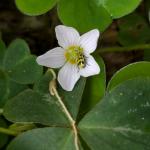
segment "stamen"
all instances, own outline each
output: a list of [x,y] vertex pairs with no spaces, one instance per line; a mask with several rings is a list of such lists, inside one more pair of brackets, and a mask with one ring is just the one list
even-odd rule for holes
[[76,65],[80,68],[83,68],[85,65],[85,57],[83,53],[83,48],[82,48],[78,46],[70,46],[66,51],[65,56],[67,61],[72,64],[78,64]]

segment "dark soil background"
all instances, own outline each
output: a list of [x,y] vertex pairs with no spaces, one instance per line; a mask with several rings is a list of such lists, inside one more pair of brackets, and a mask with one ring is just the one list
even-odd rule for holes
[[[32,53],[38,55],[42,54],[48,50],[56,46],[57,46],[57,41],[55,37],[55,34],[54,29],[56,25],[61,24],[61,23],[58,18],[56,8],[43,15],[35,17],[33,17],[27,16],[23,14],[17,9],[15,5],[14,0],[0,0],[0,30],[2,38],[7,45],[14,39],[17,38],[22,38],[27,41],[30,47]],[[116,52],[102,53],[101,55],[104,59],[106,65],[107,73],[108,78],[110,78],[117,70],[130,63],[133,62],[137,61],[142,60],[143,55],[143,51],[134,51],[130,52]],[[99,47],[108,47],[115,46],[119,45],[117,41],[118,25],[119,20],[115,20],[112,24],[103,34],[101,34],[99,45]],[[137,11],[144,14],[145,12],[145,6],[143,2],[140,7],[135,11]]]

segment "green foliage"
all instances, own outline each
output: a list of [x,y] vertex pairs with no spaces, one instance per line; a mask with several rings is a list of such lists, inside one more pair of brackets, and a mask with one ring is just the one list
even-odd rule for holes
[[[103,59],[96,55],[95,57],[101,69],[101,73],[88,79],[81,77],[71,92],[64,91],[56,82],[56,87],[57,91],[54,95],[50,93],[51,83],[54,82],[54,76],[49,68],[43,75],[43,68],[36,63],[36,56],[31,54],[28,44],[23,39],[16,39],[7,47],[4,42],[0,38],[0,127],[0,150],[6,146],[6,150],[77,150],[77,144],[80,150],[149,150],[150,148],[150,94],[150,62],[147,62],[150,60],[148,48],[144,53],[144,59],[146,61],[133,63],[126,66],[115,73],[109,82],[106,91],[106,74],[105,65]],[[96,27],[102,32],[111,24],[113,20],[125,16],[118,22],[118,41],[120,45],[125,46],[137,47],[137,44],[143,44],[145,48],[150,40],[150,30],[148,22],[143,16],[136,13],[126,16],[138,7],[142,0],[64,0],[15,0],[16,5],[20,11],[27,15],[34,16],[40,15],[47,12],[57,4],[58,15],[61,21],[66,25],[75,27],[81,32],[85,32]],[[3,133],[17,136],[13,138]],[[120,51],[125,49],[123,46]],[[149,11],[149,6],[146,7]],[[76,131],[78,132],[76,136]]]
[[16,83],[15,81],[9,80],[9,84],[8,82],[9,86],[9,93],[8,98],[11,98],[15,96],[21,92],[28,88],[28,86],[23,84]]
[[48,94],[42,95],[39,93],[35,92],[31,90],[25,90],[25,91],[21,93],[9,101],[8,102],[5,106],[4,109],[4,116],[9,120],[13,122],[18,122],[22,123],[26,122],[31,123],[39,123],[49,125],[51,126],[60,124],[60,126],[66,125],[68,123],[68,119],[67,121],[66,117],[60,108],[59,104],[58,103],[55,98],[56,97],[53,97]]
[[49,83],[53,78],[53,76],[51,72],[49,71],[47,71],[34,85],[34,90],[42,94],[48,94],[49,92]]
[[[27,90],[21,93],[9,101],[5,106],[4,111],[5,109],[4,114],[7,119],[14,122],[31,122],[44,124],[52,126],[55,125],[56,127],[59,123],[61,125],[59,126],[66,125],[67,127],[68,122],[59,103],[57,101],[55,97],[50,95],[49,92],[49,83],[51,80],[51,76],[50,72],[48,72],[36,83],[34,88],[36,92],[35,92],[31,90]],[[71,113],[74,119],[76,118],[78,111],[83,91],[85,83],[85,79],[81,79],[78,84],[74,89],[72,92],[67,92],[61,89],[59,91],[61,96],[62,96],[65,103],[68,109]],[[25,95],[29,95],[28,97]]]
[[[132,2],[129,0],[119,0],[116,2],[113,0],[87,0],[81,0],[83,1],[77,0],[71,0],[69,1],[65,0],[61,0],[58,4],[58,13],[61,20],[64,24],[72,26],[78,29],[79,31],[84,32],[94,28],[97,28],[101,30],[99,31],[103,31],[109,26],[113,19],[121,17],[133,11],[138,5],[141,1],[142,0],[132,0]],[[66,4],[67,2],[67,6]]]
[[[61,96],[62,98],[63,96],[63,100],[66,105],[68,109],[72,115],[73,118],[76,119],[78,113],[81,100],[85,84],[85,78],[83,78],[79,80],[77,86],[75,86],[74,90],[72,92],[68,92],[64,90],[61,88],[59,88],[59,92]],[[49,83],[52,79],[52,75],[50,71],[48,71],[35,85],[35,87],[34,87],[36,91],[40,92],[42,94],[49,94]]]
[[[66,128],[62,128],[56,127],[58,128],[51,127],[53,128],[47,128],[35,129],[31,131],[29,131],[19,136],[8,146],[7,150],[32,150],[36,148],[36,150],[49,150],[47,149],[56,150],[75,150],[74,143],[73,134],[71,130]],[[26,144],[27,143],[29,144]]]
[[[88,113],[85,116],[79,123],[78,131],[80,135],[85,141],[87,143],[91,150],[100,150],[106,149],[111,150],[115,147],[119,147],[122,150],[125,148],[120,145],[123,145],[131,150],[135,148],[140,150],[149,149],[150,129],[150,122],[149,117],[150,109],[150,95],[149,90],[150,78],[146,77],[138,77],[127,81],[123,81],[104,96],[103,100],[100,102]],[[18,149],[29,150],[35,149],[44,150],[49,150],[50,147],[52,150],[61,149],[66,149],[75,150],[74,140],[74,136],[73,132],[70,128],[70,123],[64,113],[61,106],[58,102],[56,98],[47,93],[47,89],[40,86],[45,82],[48,86],[50,75],[49,70],[44,76],[37,84],[34,88],[37,92],[30,90],[26,90],[7,102],[4,109],[4,116],[9,120],[14,122],[27,123],[39,123],[44,125],[48,125],[48,127],[40,128],[31,130],[24,133],[16,137],[10,144],[7,149],[10,150],[20,150]],[[80,99],[81,95],[77,93],[75,88],[72,92],[72,99],[75,95],[76,98],[68,101],[70,104],[78,98]],[[85,79],[81,79],[78,83],[77,87],[84,88],[84,86],[81,81]],[[73,108],[69,107],[69,104],[67,107],[69,111]],[[62,95],[61,91],[59,95]],[[47,84],[45,81],[48,80]]]
[[115,1],[117,0],[98,0],[99,4],[102,4],[114,19],[119,18],[132,12],[139,4],[142,0],[119,0]]
[[126,81],[119,85],[107,94],[103,100],[90,112],[83,118],[79,125],[81,135],[86,142],[92,150],[111,150],[115,149],[122,150],[148,150],[150,147],[149,141],[150,139],[150,116],[149,118],[150,112],[150,78],[137,78],[130,80]]
[[30,84],[35,82],[42,74],[42,67],[38,66],[35,60],[36,58],[36,57],[30,54],[30,52],[29,48],[27,44],[24,40],[18,39],[17,39],[11,43],[7,49],[6,52],[4,59],[4,68],[7,72],[9,77],[14,81],[18,83],[25,84]]
[[0,44],[0,89],[0,108],[3,107],[7,100],[15,96],[23,90],[28,88],[28,84],[32,84],[38,80],[41,76],[43,71],[42,67],[37,64],[35,60],[37,58],[36,57],[30,54],[30,52],[29,48],[27,44],[24,40],[20,39],[16,39],[6,48],[4,43],[1,39]]
[[[141,0],[131,0],[133,1],[127,0],[117,0],[117,2],[114,0],[65,0],[62,0],[58,1],[58,14],[60,19],[65,25],[72,26],[76,28],[81,32],[84,32],[94,28],[98,28],[100,31],[104,31],[111,23],[113,18],[114,19],[119,18],[130,13],[140,4]],[[34,16],[43,14],[50,10],[56,3],[57,0],[36,0],[36,2],[33,0],[16,0],[16,4],[19,10],[28,15]]]
[[29,55],[30,55],[30,51],[28,46],[26,42],[24,40],[20,39],[17,39],[13,41],[8,47],[5,54],[3,62],[4,66],[5,69],[8,70],[9,70],[14,67]]
[[[105,65],[101,57],[97,56],[95,57],[100,66],[102,72],[98,75],[87,79],[86,88],[85,86],[86,78],[81,78],[71,92],[66,92],[57,84],[57,88],[60,98],[66,109],[63,108],[58,97],[51,95],[49,91],[49,86],[53,78],[51,70],[46,71],[42,76],[42,68],[37,65],[35,61],[35,56],[31,55],[29,48],[25,41],[18,39],[11,43],[9,47],[0,50],[5,50],[2,56],[3,57],[0,73],[0,106],[4,109],[2,113],[5,119],[13,123],[7,128],[4,118],[0,120],[0,131],[6,132],[1,129],[6,128],[7,134],[19,133],[7,146],[7,150],[31,150],[35,149],[40,150],[54,150],[61,149],[76,150],[75,141],[75,133],[70,120],[65,112],[68,111],[78,132],[78,145],[80,150],[86,149],[93,150],[113,150],[114,147],[120,150],[128,149],[147,150],[150,148],[149,142],[150,138],[150,121],[149,117],[150,111],[150,72],[149,74],[150,63],[145,61],[131,64],[118,71],[112,78],[109,83],[106,92],[106,80]],[[3,147],[7,142],[8,136],[0,133],[0,147]],[[32,86],[28,86],[28,84],[32,84]],[[80,104],[82,99],[82,104]]]
[[[73,91],[69,92],[64,91],[59,85],[58,88],[58,92],[66,108],[75,121],[78,117],[79,127],[77,124],[78,133],[84,141],[80,140],[79,143],[80,150],[85,149],[85,145],[87,144],[91,150],[101,150],[99,149],[111,150],[115,147],[120,147],[120,150],[125,148],[120,146],[123,145],[129,149],[135,149],[140,150],[149,149],[150,132],[150,122],[149,117],[150,109],[150,95],[149,91],[150,79],[150,75],[149,70],[150,66],[150,62],[139,62],[128,65],[119,71],[113,76],[108,85],[108,92],[105,92],[106,82],[105,66],[103,60],[99,57],[95,57],[101,68],[101,74],[87,80],[87,85],[83,94],[86,79],[82,78],[79,80]],[[16,123],[9,127],[9,131],[22,132],[28,130],[30,130],[19,135],[8,145],[7,150],[33,150],[31,149],[48,150],[50,148],[54,150],[59,149],[63,149],[76,150],[74,140],[75,142],[74,132],[70,121],[64,112],[64,109],[56,97],[51,95],[49,92],[49,85],[53,78],[51,71],[49,70],[42,76],[42,69],[35,62],[35,56],[32,56],[26,43],[22,39],[17,39],[11,43],[9,47],[5,51],[3,58],[0,74],[0,85],[1,89],[0,93],[1,99],[1,108],[4,104],[3,113],[4,117],[11,122]],[[0,134],[1,141],[0,144],[1,147],[6,144],[8,136]],[[14,126],[17,123],[24,124],[24,128],[20,130],[20,126]],[[34,83],[33,89],[29,89],[27,83]],[[92,110],[83,116],[83,114],[79,113],[79,106],[81,112]],[[0,122],[1,127],[6,127],[4,121]],[[44,128],[38,128],[37,122],[41,126]],[[31,122],[35,129],[30,128]],[[82,95],[83,97],[82,105],[80,106]],[[26,72],[28,72],[28,77],[26,73]],[[94,107],[97,102],[98,104]],[[17,52],[14,56],[13,54]]]
[[[76,85],[72,92],[65,92],[59,85],[57,88],[61,99],[73,120],[79,119],[76,122],[76,126],[78,133],[84,141],[78,141],[80,150],[85,149],[85,145],[87,144],[91,150],[112,150],[115,146],[121,150],[125,147],[130,150],[136,149],[139,150],[149,149],[150,147],[149,143],[150,137],[149,130],[150,132],[150,121],[149,117],[150,111],[150,96],[149,92],[150,88],[150,75],[149,70],[150,66],[150,62],[139,62],[131,64],[118,71],[111,79],[107,87],[108,91],[105,93],[106,83],[106,79],[105,66],[102,58],[97,56],[96,59],[101,68],[101,74],[87,80],[87,85],[83,94],[86,78],[81,78]],[[9,121],[14,123],[7,129],[11,131],[21,132],[25,131],[11,141],[6,150],[18,150],[20,149],[27,150],[38,149],[36,150],[63,149],[76,150],[74,140],[75,142],[74,132],[70,121],[64,112],[64,109],[56,97],[51,95],[49,91],[49,85],[53,78],[51,71],[49,70],[42,76],[42,69],[35,62],[35,56],[32,56],[26,43],[22,39],[17,39],[11,43],[9,47],[5,50],[3,58],[3,65],[0,72],[0,83],[1,89],[0,93],[1,99],[0,103],[3,108],[3,116]],[[6,144],[8,136],[0,133],[0,138],[3,138],[0,143],[1,148],[5,144]],[[33,89],[28,87],[28,83],[33,84]],[[1,127],[4,127],[5,123],[2,120]],[[16,126],[16,122],[21,124],[24,126]],[[28,75],[24,74],[24,70],[28,71]],[[90,110],[91,108],[92,110],[86,114],[84,113]],[[80,107],[81,99],[83,99],[81,106]],[[43,128],[38,127],[39,123]],[[79,114],[79,106],[81,111]],[[17,55],[12,55],[17,52]],[[83,112],[85,116],[83,118]],[[98,104],[94,106],[97,102]],[[87,143],[85,144],[81,145],[83,143]]]
[[139,62],[131,64],[130,64],[127,66],[126,66],[117,72],[112,78],[109,82],[108,85],[108,90],[111,90],[116,86],[122,82],[133,78],[140,77],[150,77],[150,72],[149,70],[150,66],[150,62],[146,62],[142,61],[144,62]]
[[35,0],[37,1],[33,0],[16,0],[16,4],[19,10],[24,13],[28,15],[32,15],[30,16],[36,15],[40,15],[45,13],[51,9],[55,6],[57,0]]
[[[96,4],[96,2],[95,1],[85,0],[71,0],[69,1],[65,0],[61,0],[58,4],[58,13],[59,17],[63,23],[63,24],[67,25],[72,26],[78,29],[79,31],[84,32],[94,28],[97,28],[101,30],[99,31],[102,31],[108,27],[112,21],[111,17],[105,8],[101,5]],[[66,4],[67,2],[67,6]]]

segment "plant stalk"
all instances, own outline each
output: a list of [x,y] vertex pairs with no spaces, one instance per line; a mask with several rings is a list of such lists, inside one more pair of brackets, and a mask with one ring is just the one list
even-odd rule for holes
[[56,76],[55,72],[51,69],[50,70],[53,76],[53,80],[51,81],[49,86],[49,90],[52,96],[53,94],[57,99],[63,110],[63,111],[67,117],[71,125],[72,129],[74,133],[74,137],[75,149],[78,150],[79,150],[78,135],[78,134],[76,126],[75,121],[71,115],[67,108],[63,102],[57,91],[56,86]]
[[101,48],[97,50],[97,53],[112,52],[124,52],[133,51],[142,50],[146,50],[150,49],[150,44],[143,44],[139,45],[130,46],[120,47],[115,47]]
[[20,133],[17,132],[6,128],[0,127],[0,133],[2,133],[14,136],[18,135]]

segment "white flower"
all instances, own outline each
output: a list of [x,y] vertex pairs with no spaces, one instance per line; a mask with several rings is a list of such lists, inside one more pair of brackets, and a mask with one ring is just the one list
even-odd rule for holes
[[100,69],[98,65],[94,59],[90,54],[91,53],[96,49],[99,36],[99,31],[96,29],[90,31],[86,33],[81,36],[79,34],[74,28],[61,25],[58,25],[55,29],[57,39],[60,46],[53,49],[38,57],[37,58],[37,63],[44,66],[52,68],[57,68],[62,67],[59,72],[58,75],[58,81],[62,87],[64,89],[68,91],[72,91],[76,82],[79,80],[80,76],[86,77],[94,75],[99,73]]

